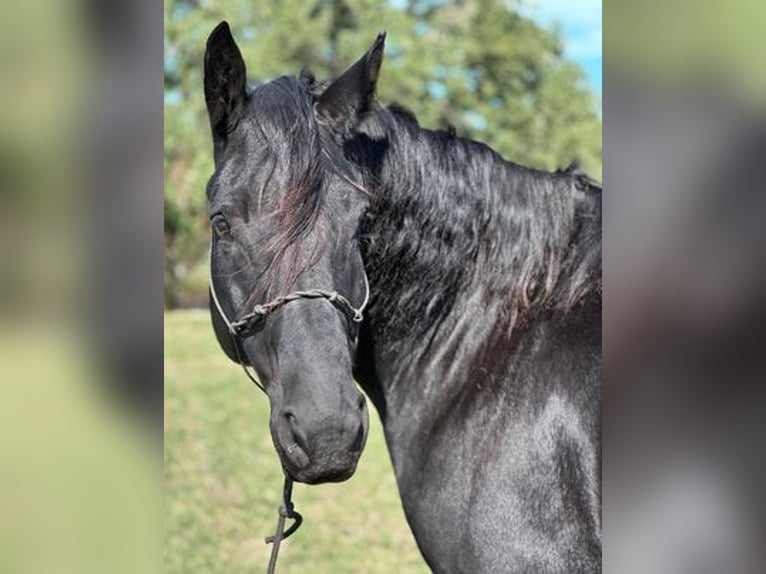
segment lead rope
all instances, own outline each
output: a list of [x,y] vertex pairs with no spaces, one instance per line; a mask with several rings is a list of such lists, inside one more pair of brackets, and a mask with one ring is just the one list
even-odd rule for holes
[[[296,531],[301,525],[303,520],[302,515],[295,510],[291,499],[293,482],[291,478],[285,474],[285,480],[283,490],[283,504],[279,507],[277,527],[275,535],[265,538],[266,544],[272,544],[272,548],[269,562],[267,570],[267,574],[274,574],[280,546],[281,542],[286,539]],[[286,518],[291,518],[294,522],[285,532],[284,527]]]
[[[348,300],[338,293],[315,289],[308,291],[298,291],[278,298],[269,303],[255,306],[254,311],[241,320],[233,324],[224,312],[217,296],[213,283],[211,258],[209,281],[209,291],[214,304],[219,315],[224,322],[230,335],[238,362],[247,376],[262,392],[268,396],[265,386],[261,382],[254,368],[250,366],[253,372],[249,371],[239,349],[237,329],[246,329],[250,320],[264,318],[270,313],[279,307],[293,300],[301,298],[324,298],[331,303],[338,305],[350,315],[352,321],[359,323],[363,320],[363,312],[369,302],[370,292],[368,280],[365,273],[365,298],[360,308],[354,308]],[[278,509],[278,521],[275,535],[264,538],[265,542],[272,545],[270,557],[267,569],[267,574],[274,574],[281,542],[296,532],[303,522],[303,516],[295,510],[292,500],[292,493],[293,481],[283,469],[285,477],[282,503]],[[287,530],[283,529],[288,518],[294,521]]]

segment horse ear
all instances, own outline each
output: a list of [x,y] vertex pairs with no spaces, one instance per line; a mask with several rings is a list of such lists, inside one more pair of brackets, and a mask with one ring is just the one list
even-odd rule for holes
[[382,62],[386,35],[383,31],[364,55],[350,67],[323,92],[316,103],[316,110],[320,119],[342,133],[348,132],[358,121],[361,115],[368,111],[374,100],[377,81]]
[[246,71],[244,61],[231,33],[228,23],[223,21],[210,34],[207,43],[204,61],[204,86],[206,103],[211,126],[214,135],[223,135],[229,132],[236,124],[242,111],[246,95]]

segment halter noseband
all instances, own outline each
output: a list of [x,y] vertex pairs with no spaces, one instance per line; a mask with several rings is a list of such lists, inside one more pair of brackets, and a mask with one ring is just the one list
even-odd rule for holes
[[347,298],[336,291],[330,291],[321,289],[299,290],[278,297],[264,304],[256,304],[251,312],[246,314],[236,321],[231,321],[223,310],[215,290],[212,272],[212,256],[211,259],[209,281],[209,288],[212,300],[220,317],[224,322],[231,336],[238,362],[252,382],[266,394],[266,389],[251,364],[252,375],[240,354],[237,338],[249,335],[255,326],[279,308],[290,302],[300,299],[324,299],[334,305],[346,314],[354,323],[361,323],[363,319],[363,312],[369,302],[370,292],[369,284],[366,274],[363,274],[365,283],[365,297],[360,307],[355,308]]
[[253,307],[253,311],[235,321],[231,321],[224,312],[215,291],[211,270],[209,284],[211,295],[216,308],[231,335],[240,337],[249,334],[254,326],[280,307],[290,302],[303,298],[314,299],[323,298],[333,304],[345,313],[354,323],[361,323],[363,319],[363,312],[368,303],[370,291],[367,277],[364,273],[365,287],[365,297],[360,308],[355,308],[348,299],[336,291],[329,291],[321,289],[299,290],[277,297],[266,304],[258,304]]
[[[330,291],[319,289],[301,290],[292,292],[286,295],[280,296],[267,303],[254,306],[252,312],[245,315],[237,321],[230,322],[223,316],[231,333],[239,336],[247,335],[253,328],[258,323],[280,307],[292,301],[304,298],[312,299],[319,298],[324,298],[347,314],[352,321],[358,323],[363,322],[363,311],[367,304],[369,296],[369,287],[365,274],[366,297],[360,308],[355,308],[348,299],[336,291]],[[220,306],[216,300],[216,305],[220,311]]]

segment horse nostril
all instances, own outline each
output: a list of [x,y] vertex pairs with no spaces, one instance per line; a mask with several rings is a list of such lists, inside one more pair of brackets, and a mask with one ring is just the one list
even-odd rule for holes
[[310,460],[307,450],[307,439],[294,414],[290,411],[285,411],[282,415],[282,425],[281,440],[286,456],[299,468],[304,468],[309,464]]
[[284,415],[287,420],[291,435],[294,441],[302,450],[307,451],[307,439],[305,433],[300,427],[294,414],[289,412]]
[[358,452],[362,450],[363,445],[365,436],[365,432],[364,425],[360,424],[354,441],[352,445],[352,452]]

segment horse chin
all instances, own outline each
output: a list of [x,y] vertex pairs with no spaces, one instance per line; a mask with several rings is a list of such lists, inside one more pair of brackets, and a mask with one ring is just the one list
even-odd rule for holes
[[327,483],[337,483],[346,481],[355,473],[356,467],[356,463],[352,467],[344,470],[337,469],[327,472],[312,472],[311,470],[303,469],[298,471],[294,474],[288,470],[288,473],[294,481],[311,485]]
[[358,454],[354,455],[350,460],[347,456],[342,464],[310,464],[300,467],[296,466],[292,461],[295,457],[284,457],[280,451],[280,456],[286,473],[296,482],[308,484],[336,483],[345,481],[352,477],[355,472],[359,458]]

